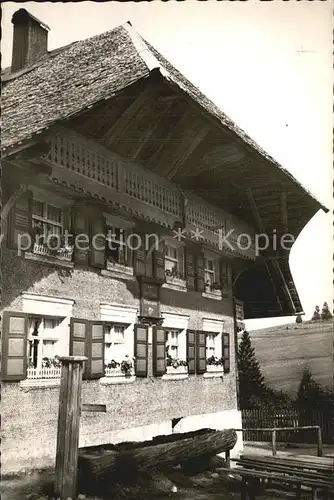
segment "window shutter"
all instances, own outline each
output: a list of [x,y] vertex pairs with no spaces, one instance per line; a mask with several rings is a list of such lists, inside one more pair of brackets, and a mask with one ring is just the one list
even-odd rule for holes
[[222,338],[223,346],[223,351],[224,369],[224,373],[229,373],[230,371],[230,335],[227,333],[223,333]]
[[185,250],[185,273],[187,286],[188,290],[194,290],[195,288],[195,263],[194,254],[190,249],[186,247]]
[[137,276],[145,276],[146,274],[146,257],[145,244],[145,240],[144,235],[140,234],[139,235],[141,239],[141,245],[138,249],[134,251],[134,274]]
[[163,240],[164,241],[159,241],[159,245],[157,250],[156,248],[154,251],[154,276],[157,280],[161,281],[165,281],[165,241]]
[[104,376],[104,348],[105,344],[104,339],[104,334],[103,323],[99,322],[90,322],[87,326],[88,331],[87,340],[87,351],[86,349],[88,359],[87,364],[87,368],[86,379],[96,379],[100,378]]
[[188,373],[191,374],[195,374],[196,370],[196,331],[194,330],[187,330],[187,351]]
[[205,373],[206,369],[206,332],[200,331],[198,331],[197,334],[196,345],[197,343],[196,362],[196,372],[199,374]]
[[196,257],[196,270],[195,285],[196,291],[202,292],[205,290],[204,275],[204,255],[203,253],[199,253]]
[[166,333],[164,329],[154,326],[153,327],[153,376],[161,376],[166,373]]
[[89,224],[87,216],[81,208],[81,210],[77,208],[72,210],[72,222],[74,237],[75,237],[81,234],[85,235],[85,237],[79,239],[79,243],[76,244],[74,250],[74,260],[77,264],[86,265],[88,264],[89,246]]
[[221,260],[220,265],[220,275],[221,279],[222,297],[227,298],[229,294],[230,282],[230,266],[223,260]]
[[28,325],[28,316],[25,314],[5,311],[3,314],[2,349],[2,356],[1,379],[4,381],[17,381],[24,380],[27,375],[27,347]]
[[[89,358],[88,354],[89,354],[88,346],[90,331],[90,321],[82,319],[71,318],[70,323],[70,356],[86,356]],[[83,378],[87,378],[88,369],[87,368],[87,362],[85,362],[84,370],[83,374]]]
[[[33,199],[31,191],[27,191],[18,198],[11,210],[9,219],[8,232],[8,246],[14,249],[18,249],[19,245],[19,241],[18,239],[20,236],[21,247],[29,250],[32,243],[31,239],[32,233],[32,205]],[[23,237],[23,235],[30,235],[27,237]]]
[[90,224],[91,240],[90,263],[91,266],[103,269],[105,268],[105,256],[106,240],[105,236],[106,230],[103,217],[98,217],[93,219]]
[[148,326],[139,324],[135,324],[134,327],[134,333],[135,369],[135,373],[137,377],[147,377],[148,371]]

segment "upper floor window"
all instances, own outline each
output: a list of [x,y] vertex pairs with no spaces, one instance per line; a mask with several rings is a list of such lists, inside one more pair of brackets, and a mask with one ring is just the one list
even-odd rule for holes
[[133,265],[133,253],[128,244],[128,237],[131,232],[132,223],[117,217],[113,217],[107,214],[105,215],[106,223],[106,256],[107,268],[113,269],[117,265],[121,266],[132,267]]
[[32,214],[32,228],[33,244],[32,249],[33,253],[44,256],[50,256],[64,259],[71,260],[73,251],[73,247],[72,243],[69,239],[64,237],[64,231],[69,228],[70,221],[69,218],[69,211],[65,209],[66,201],[56,198],[57,201],[53,201],[49,202],[49,200],[54,198],[50,193],[39,192],[33,193]]
[[220,261],[219,256],[215,256],[214,254],[207,253],[204,257],[204,277],[205,287],[206,291],[214,291],[220,289]]
[[165,273],[167,278],[177,278],[184,279],[184,247],[180,245],[173,241],[167,240],[165,246]]
[[43,243],[47,243],[49,239],[53,236],[60,236],[63,232],[63,214],[61,208],[55,206],[38,200],[34,200],[33,205],[33,212],[32,216],[33,222],[33,227],[37,236]]

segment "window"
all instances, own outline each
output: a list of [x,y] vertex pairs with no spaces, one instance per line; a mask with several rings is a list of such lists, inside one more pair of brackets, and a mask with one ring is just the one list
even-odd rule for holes
[[58,207],[54,206],[38,200],[33,200],[33,213],[32,217],[33,221],[33,228],[35,231],[36,237],[36,241],[40,244],[47,244],[50,240],[52,236],[60,237],[63,232],[63,217],[62,210]]
[[58,206],[48,203],[37,198],[33,200],[32,221],[32,226],[34,243],[33,250],[35,254],[60,257],[69,260],[71,260],[73,249],[71,245],[63,239],[64,229],[64,210]]
[[208,335],[207,333],[206,348],[206,359],[208,359],[215,355],[215,340],[216,334],[210,333]]
[[113,270],[119,266],[128,267],[133,267],[133,253],[128,246],[127,241],[129,235],[132,231],[134,226],[133,222],[105,213],[104,215],[106,227],[106,254],[107,268]]
[[183,279],[184,277],[184,247],[180,246],[171,242],[167,242],[165,246],[165,271],[166,277],[176,278]]
[[167,357],[169,357],[173,359],[177,359],[179,358],[180,336],[181,332],[177,330],[167,330],[166,335],[167,333],[166,349],[167,353]]
[[114,324],[112,325],[106,325],[104,329],[105,347],[105,377],[120,376],[128,376],[134,374],[134,358],[130,356],[128,351],[125,337],[126,325]]
[[213,291],[220,290],[220,274],[219,257],[212,256],[207,254],[204,259],[204,275],[205,287],[207,291]]
[[60,377],[60,364],[57,357],[68,353],[64,351],[64,345],[61,344],[61,338],[59,330],[62,319],[56,318],[35,317],[29,319],[29,327],[27,353],[28,361],[28,369],[27,378],[56,378]]
[[107,261],[111,264],[119,264],[124,266],[128,265],[128,249],[126,243],[126,236],[124,230],[120,228],[113,226],[108,226],[107,230],[106,239],[106,255]]
[[115,365],[115,366],[109,366],[116,368],[116,364],[120,364],[123,360],[125,356],[125,344],[124,340],[125,326],[121,325],[108,325],[104,327],[105,341],[105,362],[106,366]]
[[206,371],[212,372],[213,371],[223,371],[222,345],[222,333],[208,332],[206,335]]

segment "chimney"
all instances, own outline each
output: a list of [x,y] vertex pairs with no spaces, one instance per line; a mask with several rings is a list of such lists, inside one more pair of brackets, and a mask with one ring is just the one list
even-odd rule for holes
[[32,15],[25,9],[20,9],[12,15],[12,22],[14,26],[12,60],[11,71],[14,72],[19,70],[32,64],[43,56],[47,51],[48,31],[50,28]]

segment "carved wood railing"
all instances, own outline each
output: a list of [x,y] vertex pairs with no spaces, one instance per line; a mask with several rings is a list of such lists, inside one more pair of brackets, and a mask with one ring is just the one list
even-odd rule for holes
[[[186,228],[192,230],[198,229],[203,231],[203,240],[217,246],[219,242],[219,234],[226,234],[229,228],[233,227],[233,233],[229,238],[232,244],[236,246],[236,239],[243,231],[252,236],[252,230],[246,224],[220,209],[206,202],[192,193],[182,193],[175,184],[117,155],[95,141],[85,138],[73,131],[61,128],[57,128],[56,132],[47,139],[50,145],[50,150],[44,158],[48,163],[84,177],[86,181],[90,180],[100,185],[105,197],[106,187],[109,196],[115,199],[122,204],[123,200],[130,208],[135,207],[140,211],[148,213],[160,212],[160,221],[166,214],[171,225],[175,222],[182,220],[185,214]],[[254,244],[249,249],[236,252],[254,259]],[[80,186],[80,177],[75,183]],[[184,196],[187,202],[184,208]],[[100,190],[96,187],[97,196]],[[75,176],[71,175],[72,183]],[[55,170],[54,178],[58,175]],[[89,187],[90,191],[94,189]]]

